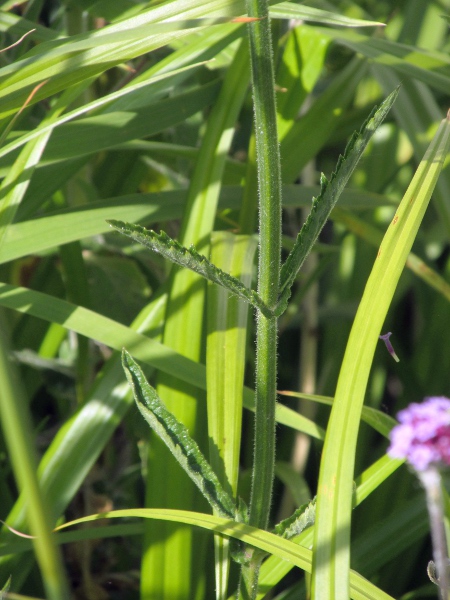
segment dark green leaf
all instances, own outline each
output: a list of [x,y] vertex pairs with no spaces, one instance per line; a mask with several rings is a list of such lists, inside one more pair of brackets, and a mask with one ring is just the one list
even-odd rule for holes
[[222,487],[217,477],[195,442],[190,436],[186,427],[175,418],[165,407],[154,390],[149,384],[140,368],[127,351],[123,349],[122,358],[122,364],[139,410],[149,425],[167,446],[182,467],[200,490],[217,514],[224,517],[235,518],[236,509],[233,500]]
[[359,133],[355,132],[348,144],[343,156],[339,157],[336,169],[329,182],[322,174],[321,179],[321,191],[318,197],[313,199],[312,209],[307,219],[297,237],[294,247],[283,265],[281,270],[280,289],[281,294],[277,307],[277,315],[282,314],[286,308],[291,292],[291,288],[300,269],[305,259],[311,250],[358,162],[362,154],[373,134],[384,120],[398,94],[398,87],[386,99],[377,110],[372,111]]
[[226,273],[214,265],[205,257],[197,252],[193,246],[189,248],[184,247],[163,232],[159,234],[140,226],[114,220],[107,220],[109,224],[117,230],[165,257],[165,258],[178,265],[189,269],[204,277],[208,280],[223,287],[241,299],[246,301],[260,310],[266,316],[272,316],[270,309],[266,306],[257,293],[243,285],[242,282]]

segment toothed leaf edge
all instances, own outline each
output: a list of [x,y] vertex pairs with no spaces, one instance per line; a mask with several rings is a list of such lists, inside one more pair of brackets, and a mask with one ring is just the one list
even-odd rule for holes
[[145,420],[165,444],[191,479],[197,486],[211,506],[221,517],[236,519],[236,509],[234,501],[223,488],[213,470],[184,425],[176,419],[174,415],[168,411],[154,389],[147,381],[141,369],[128,352],[124,349],[122,353],[122,364],[138,408]]
[[248,288],[238,279],[219,269],[204,256],[198,253],[194,247],[186,248],[170,237],[165,232],[157,233],[140,226],[116,220],[107,220],[108,224],[118,231],[151,249],[177,265],[190,269],[206,279],[223,287],[236,296],[257,308],[267,317],[273,316],[273,312],[266,305],[255,291]]

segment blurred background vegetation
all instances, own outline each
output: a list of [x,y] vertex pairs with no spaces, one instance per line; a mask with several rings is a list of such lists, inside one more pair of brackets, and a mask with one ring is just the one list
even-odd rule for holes
[[[25,501],[40,503],[21,479],[21,467],[38,463],[47,523],[116,508],[144,507],[149,486],[164,491],[170,472],[165,464],[148,473],[148,455],[159,451],[131,403],[116,351],[125,346],[146,364],[152,382],[161,370],[159,385],[182,390],[205,371],[178,372],[181,363],[155,346],[146,346],[146,336],[204,364],[206,332],[203,308],[193,324],[182,298],[176,309],[186,347],[172,346],[164,332],[167,296],[173,283],[168,265],[158,256],[108,230],[107,217],[137,222],[177,238],[186,228],[195,198],[206,189],[210,195],[196,218],[212,222],[205,239],[197,240],[201,251],[208,253],[210,230],[254,234],[257,218],[251,95],[243,63],[244,86],[236,84],[235,117],[221,95],[226,74],[235,68],[245,25],[227,22],[246,11],[239,2],[140,2],[132,0],[31,0],[21,3],[5,0],[0,2],[0,151],[0,290],[2,369],[0,388],[4,436],[0,436],[0,517],[18,530],[37,532],[25,517]],[[450,101],[449,0],[319,1],[272,4],[273,28],[284,195],[284,248],[288,252],[318,190],[320,172],[330,176],[353,131],[358,129],[374,106],[400,83],[401,92],[391,114],[374,137],[299,278],[292,303],[280,322],[280,390],[332,396],[352,322],[383,233]],[[380,342],[365,404],[394,416],[404,405],[430,395],[449,395],[450,349],[450,171],[448,165],[439,181],[385,323],[401,363],[395,363]],[[420,487],[404,467],[380,485],[354,513],[352,567],[395,598],[423,598],[437,594],[425,575],[430,552],[426,517]],[[143,524],[133,522],[112,527],[107,540],[88,533],[62,548],[69,589],[79,598],[126,600],[140,597]],[[322,441],[279,425],[273,523],[315,494]],[[12,574],[12,589],[40,598],[53,594],[44,584],[31,545],[4,529],[0,538],[0,587]],[[142,598],[211,598],[214,594],[212,535],[195,532],[193,556],[173,570],[193,572],[183,592],[142,593]],[[362,422],[356,461],[356,476],[386,452],[386,440]],[[252,450],[252,413],[244,410],[238,493],[247,500]],[[303,574],[296,568],[271,591],[276,598],[303,598],[308,593]],[[279,400],[325,428],[330,407],[282,395]],[[254,325],[250,311],[240,351],[245,364],[245,385],[253,387]],[[192,494],[190,481],[181,473],[176,490],[179,507],[207,510]],[[205,403],[199,401],[195,438],[207,448]],[[296,7],[318,9],[304,22]],[[81,114],[65,124],[57,120],[77,109]],[[200,150],[207,139],[214,162]],[[189,354],[190,331],[198,356]],[[125,94],[128,85],[152,81]],[[385,23],[366,27],[355,19]],[[89,105],[115,92],[108,102]],[[223,173],[214,169],[222,155]],[[230,594],[237,579],[232,569]],[[219,154],[213,140],[223,140]],[[162,20],[172,17],[171,25],[161,26]],[[216,137],[206,138],[216,125]]]

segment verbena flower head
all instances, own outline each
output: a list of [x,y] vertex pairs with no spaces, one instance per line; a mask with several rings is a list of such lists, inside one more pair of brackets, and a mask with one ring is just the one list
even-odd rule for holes
[[400,424],[393,428],[390,435],[391,444],[388,450],[389,457],[404,459],[417,471],[423,471],[432,466],[450,466],[450,399],[445,397],[430,397],[420,404],[414,403],[405,409],[399,412],[397,416]]

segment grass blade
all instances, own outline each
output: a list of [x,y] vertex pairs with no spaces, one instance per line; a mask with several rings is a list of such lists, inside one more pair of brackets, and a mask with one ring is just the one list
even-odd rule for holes
[[351,515],[353,468],[360,415],[374,352],[380,332],[400,276],[447,154],[450,140],[450,114],[441,124],[402,201],[389,227],[381,245],[353,324],[339,376],[334,403],[329,422],[320,471],[314,548],[313,591],[314,600],[333,600],[347,597],[349,590],[349,563],[350,559],[349,536]]
[[[60,531],[70,526],[82,523],[94,521],[103,518],[115,518],[134,517],[150,519],[159,519],[184,523],[235,538],[249,545],[270,553],[287,561],[307,572],[311,572],[311,550],[298,545],[266,531],[255,528],[245,524],[236,522],[219,517],[190,511],[154,509],[128,509],[93,515],[75,520],[58,527],[56,531]],[[355,600],[393,600],[393,598],[379,589],[356,572],[352,571],[350,579],[350,597]]]
[[[221,90],[209,117],[190,185],[179,237],[180,243],[186,246],[194,244],[200,253],[209,254],[210,236],[214,223],[226,158],[231,144],[235,124],[248,87],[248,56],[246,44],[241,43],[227,72]],[[192,598],[203,575],[203,551],[198,540],[194,541],[190,530],[163,523],[148,523],[145,528],[144,549],[141,571],[141,594],[145,597],[175,597],[180,600]],[[163,335],[164,344],[196,362],[202,359],[204,332],[204,307],[206,282],[193,271],[173,269]],[[155,443],[147,470],[158,474],[148,479],[146,504],[150,506],[167,506],[173,508],[195,508],[201,498],[195,489],[185,488],[183,475],[162,443]],[[157,383],[157,391],[167,407],[188,429],[202,447],[201,433],[206,414],[200,410],[198,405],[199,395],[197,387],[185,386],[180,390],[178,378],[159,373]],[[155,544],[154,539],[167,538],[165,546]]]
[[[236,500],[237,495],[243,403],[243,391],[248,311],[248,305],[229,295],[225,289],[214,285],[209,285],[207,300],[207,320],[208,326],[207,349],[207,400],[210,461],[222,484]],[[227,232],[215,232],[212,237],[211,261],[238,277],[248,287],[251,283],[254,257],[257,245],[257,238],[249,236],[237,236]],[[229,541],[221,536],[214,536],[216,558],[216,599],[226,599],[229,565]]]

